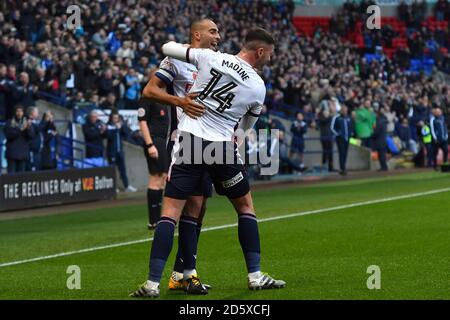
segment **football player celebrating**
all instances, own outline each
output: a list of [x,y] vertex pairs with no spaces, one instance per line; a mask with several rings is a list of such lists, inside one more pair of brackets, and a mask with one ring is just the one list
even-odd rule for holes
[[[169,290],[183,289],[192,294],[206,294],[210,286],[201,284],[196,271],[197,245],[206,208],[207,198],[212,196],[212,183],[209,175],[205,173],[195,192],[188,198],[179,222],[178,250],[173,271],[169,281]],[[183,113],[195,119],[203,114],[205,108],[192,100],[188,93],[194,83],[198,70],[195,65],[167,56],[161,63],[159,68],[143,90],[143,97],[148,99],[146,106],[151,106],[139,110],[143,120],[145,114],[157,113],[162,104],[175,106],[171,121],[171,132],[175,131],[178,121]],[[192,23],[190,28],[191,48],[207,48],[215,51],[220,40],[218,27],[211,19],[203,18]],[[162,191],[157,196],[149,199],[149,210],[160,210],[160,206],[156,205],[162,201]],[[153,181],[159,181],[158,190],[164,189],[166,175]],[[150,137],[145,139],[151,153],[155,149]],[[192,252],[184,258],[183,252]],[[152,215],[159,218],[160,213],[158,212]],[[146,132],[145,123],[142,123],[144,133]],[[160,158],[165,160],[165,154]],[[186,248],[186,246],[193,246],[193,248]],[[161,154],[161,147],[158,152]]]
[[[237,55],[224,54],[207,49],[190,48],[173,42],[163,45],[163,53],[171,57],[191,63],[198,67],[198,76],[190,92],[199,94],[196,100],[205,106],[205,114],[195,119],[183,114],[180,119],[171,167],[163,201],[162,216],[156,228],[151,250],[149,279],[135,294],[140,296],[157,297],[160,292],[159,285],[162,273],[172,247],[175,227],[180,218],[187,199],[195,193],[195,188],[200,182],[205,172],[210,174],[217,192],[228,197],[238,215],[238,236],[247,266],[249,289],[264,289],[281,288],[285,286],[285,281],[277,280],[260,271],[260,242],[257,222],[248,180],[234,140],[235,125],[239,124],[239,128],[246,131],[254,126],[265,99],[266,89],[263,81],[254,69],[260,69],[269,62],[274,49],[275,40],[265,29],[257,28],[249,31],[246,36],[243,48]],[[181,157],[179,151],[183,149],[183,158],[190,150],[191,146],[200,145],[203,151],[213,144],[221,148],[228,161],[217,161],[211,164],[201,159],[201,163],[196,163],[195,151],[187,161],[179,161]],[[228,162],[230,150],[233,156],[233,163]]]

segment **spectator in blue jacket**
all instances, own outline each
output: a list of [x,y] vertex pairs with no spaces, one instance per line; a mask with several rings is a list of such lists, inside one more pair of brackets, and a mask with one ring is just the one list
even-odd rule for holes
[[98,119],[98,113],[94,110],[88,114],[86,123],[82,127],[85,139],[86,145],[86,158],[103,158],[104,154],[103,139],[106,135],[106,131],[107,127],[102,121]]
[[125,109],[136,109],[137,107],[137,101],[139,100],[141,88],[140,82],[136,71],[132,68],[131,67],[124,79],[125,85]]
[[347,157],[350,138],[353,136],[353,124],[351,119],[348,114],[348,107],[342,104],[339,114],[335,115],[331,123],[331,130],[335,136],[336,144],[338,149],[340,170],[340,175],[347,175],[346,166]]
[[299,111],[296,115],[296,120],[292,123],[291,128],[292,138],[291,145],[290,149],[291,155],[297,154],[300,162],[300,166],[303,170],[304,166],[303,162],[304,144],[304,136],[307,132],[308,124],[304,120],[304,115]]
[[448,162],[448,129],[446,125],[446,122],[441,109],[437,107],[434,111],[430,121],[430,127],[433,139],[433,143],[434,167],[437,168],[437,157],[439,149],[442,149],[443,153],[443,162],[446,163]]
[[29,144],[35,134],[33,130],[32,122],[24,116],[24,107],[18,104],[15,108],[15,114],[13,118],[8,121],[5,127],[4,132],[7,140],[6,145],[6,157],[8,164],[8,173],[17,173],[24,172],[27,159],[28,159],[30,150]]
[[125,190],[129,192],[134,192],[138,190],[130,185],[128,179],[126,171],[125,158],[123,147],[123,139],[127,140],[131,134],[130,130],[126,124],[117,112],[111,112],[107,126],[106,136],[107,138],[107,150],[108,162],[112,165],[116,165],[119,171]]

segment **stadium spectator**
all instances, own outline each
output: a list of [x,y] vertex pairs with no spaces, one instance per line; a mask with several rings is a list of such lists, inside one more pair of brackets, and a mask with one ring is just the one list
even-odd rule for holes
[[141,88],[139,78],[136,72],[133,68],[130,68],[127,74],[124,79],[125,87],[125,109],[136,109],[137,105],[137,101],[139,100]]
[[113,93],[109,93],[106,97],[107,98],[101,98],[100,101],[100,107],[103,109],[111,109],[109,110],[117,109],[116,97]]
[[308,125],[306,126],[310,128],[315,128],[316,124],[315,123],[315,114],[310,104],[306,104],[303,108],[302,112],[304,122]]
[[386,104],[382,107],[384,111],[384,116],[386,117],[387,123],[387,133],[389,136],[393,136],[394,134],[395,129],[396,117],[395,113],[391,111],[391,109],[389,105]]
[[330,172],[334,171],[333,164],[333,133],[331,130],[331,124],[333,117],[328,110],[322,110],[318,115],[317,121],[318,127],[320,131],[320,139],[322,147],[322,165],[327,164],[329,173]]
[[433,9],[434,11],[434,15],[438,21],[442,21],[446,19],[449,20],[450,18],[450,5],[448,1],[449,0],[437,0],[437,1]]
[[92,41],[95,45],[95,49],[96,48],[102,52],[105,50],[108,43],[108,40],[107,35],[104,29],[102,28],[100,28],[92,37]]
[[418,125],[421,130],[421,135],[422,139],[423,147],[425,150],[427,158],[427,162],[426,165],[429,169],[430,168],[434,167],[434,153],[432,141],[432,137],[431,130],[429,125],[423,121],[419,121]]
[[289,151],[288,153],[289,148],[285,138],[285,134],[284,131],[277,130],[275,136],[272,140],[270,144],[270,154],[273,159],[277,145],[279,149],[279,166],[281,171],[294,170],[298,172],[302,172],[304,170],[304,166],[302,166],[294,161],[289,156]]
[[431,132],[433,139],[433,155],[434,157],[433,164],[436,169],[437,166],[437,158],[439,149],[441,149],[443,153],[443,162],[446,163],[448,162],[448,130],[441,108],[436,108],[433,113],[433,115],[430,120],[430,124]]
[[117,111],[113,111],[115,112],[111,112],[107,126],[106,134],[107,142],[107,153],[108,161],[110,165],[116,165],[119,171],[120,175],[125,191],[130,192],[135,192],[138,190],[129,184],[127,173],[126,174],[125,156],[123,148],[123,140],[128,138],[130,134],[130,130]]
[[336,143],[338,149],[340,170],[339,174],[343,175],[347,175],[346,164],[347,160],[348,150],[350,139],[353,135],[354,130],[352,121],[348,114],[348,110],[347,106],[343,105],[339,113],[333,117],[330,128],[333,133],[335,137]]
[[401,142],[401,150],[404,151],[412,151],[411,148],[411,138],[410,129],[408,124],[408,120],[407,118],[403,118],[400,123],[398,121],[396,127],[395,132],[396,136],[398,136]]
[[41,156],[41,170],[52,170],[56,169],[57,165],[57,159],[58,137],[58,133],[55,126],[54,121],[54,117],[51,111],[46,111],[43,115],[42,120],[40,125],[42,129],[43,141],[42,151]]
[[26,112],[28,120],[31,121],[31,125],[33,129],[34,133],[34,137],[30,141],[30,151],[29,156],[26,162],[26,171],[39,171],[41,168],[41,155],[43,139],[42,132],[41,122],[39,119],[39,111],[37,107],[29,107]]
[[22,72],[19,77],[19,80],[14,89],[14,93],[16,97],[16,102],[20,104],[26,108],[31,106],[35,106],[35,100],[37,99],[37,95],[36,95],[38,88],[36,85],[31,84],[28,73]]
[[372,139],[373,129],[375,122],[376,116],[372,109],[371,104],[371,100],[367,99],[363,102],[365,103],[359,107],[356,112],[355,126],[355,130],[357,138],[361,139],[362,145],[368,148],[372,148]]
[[255,131],[256,129],[258,136],[259,134],[259,130],[263,130],[267,131],[267,134],[270,135],[270,132],[272,121],[268,112],[267,107],[266,105],[263,105],[259,118],[255,125]]
[[5,136],[7,140],[6,145],[6,157],[8,164],[8,173],[16,173],[25,172],[26,162],[29,156],[30,150],[29,144],[35,134],[33,130],[32,121],[27,119],[24,112],[24,107],[20,105],[16,105],[14,109],[14,117],[7,122],[4,130]]
[[2,64],[0,64],[0,122],[6,120],[7,118],[7,110],[8,106],[7,105],[8,91],[10,90],[7,77],[7,70],[6,65]]
[[386,160],[387,144],[387,129],[388,121],[384,114],[384,110],[380,109],[377,113],[376,120],[374,127],[373,138],[373,149],[377,151],[380,165],[379,171],[387,171],[388,169]]
[[86,158],[103,158],[103,139],[106,135],[106,131],[107,127],[102,121],[98,119],[98,113],[94,110],[88,114],[86,123],[82,127],[85,139],[86,145]]
[[304,115],[299,111],[296,116],[296,120],[292,124],[290,130],[292,134],[292,137],[290,151],[290,157],[297,155],[299,159],[300,163],[300,168],[302,169],[304,168],[303,159],[304,148],[305,148],[304,136],[307,132],[308,125],[304,120]]
[[[98,82],[98,94],[103,97],[108,95],[114,92],[114,81],[116,81],[118,81],[113,79],[112,69],[108,69],[103,72],[103,73]],[[117,86],[117,82],[116,83]]]

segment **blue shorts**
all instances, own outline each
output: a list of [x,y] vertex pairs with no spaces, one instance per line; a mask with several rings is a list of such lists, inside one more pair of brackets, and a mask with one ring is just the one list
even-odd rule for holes
[[291,147],[290,148],[291,152],[296,153],[303,153],[304,151],[305,146],[304,145],[304,141],[302,140],[296,139],[292,139],[291,143]]
[[[172,163],[169,169],[168,181],[166,185],[165,196],[177,199],[186,199],[190,196],[205,194],[206,189],[211,186],[210,180],[214,184],[214,188],[218,194],[226,196],[231,199],[242,197],[250,191],[249,181],[243,163],[237,150],[237,145],[233,142],[215,142],[207,141],[184,132],[176,141],[172,158]],[[206,154],[212,155],[209,158],[204,156]]]

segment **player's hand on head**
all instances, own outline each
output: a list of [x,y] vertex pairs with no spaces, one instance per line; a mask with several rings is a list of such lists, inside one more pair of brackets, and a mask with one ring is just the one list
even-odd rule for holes
[[181,101],[180,106],[187,115],[192,118],[195,119],[198,117],[202,116],[205,111],[205,107],[194,100],[198,95],[197,93],[191,93],[186,96],[182,98],[181,97]]

